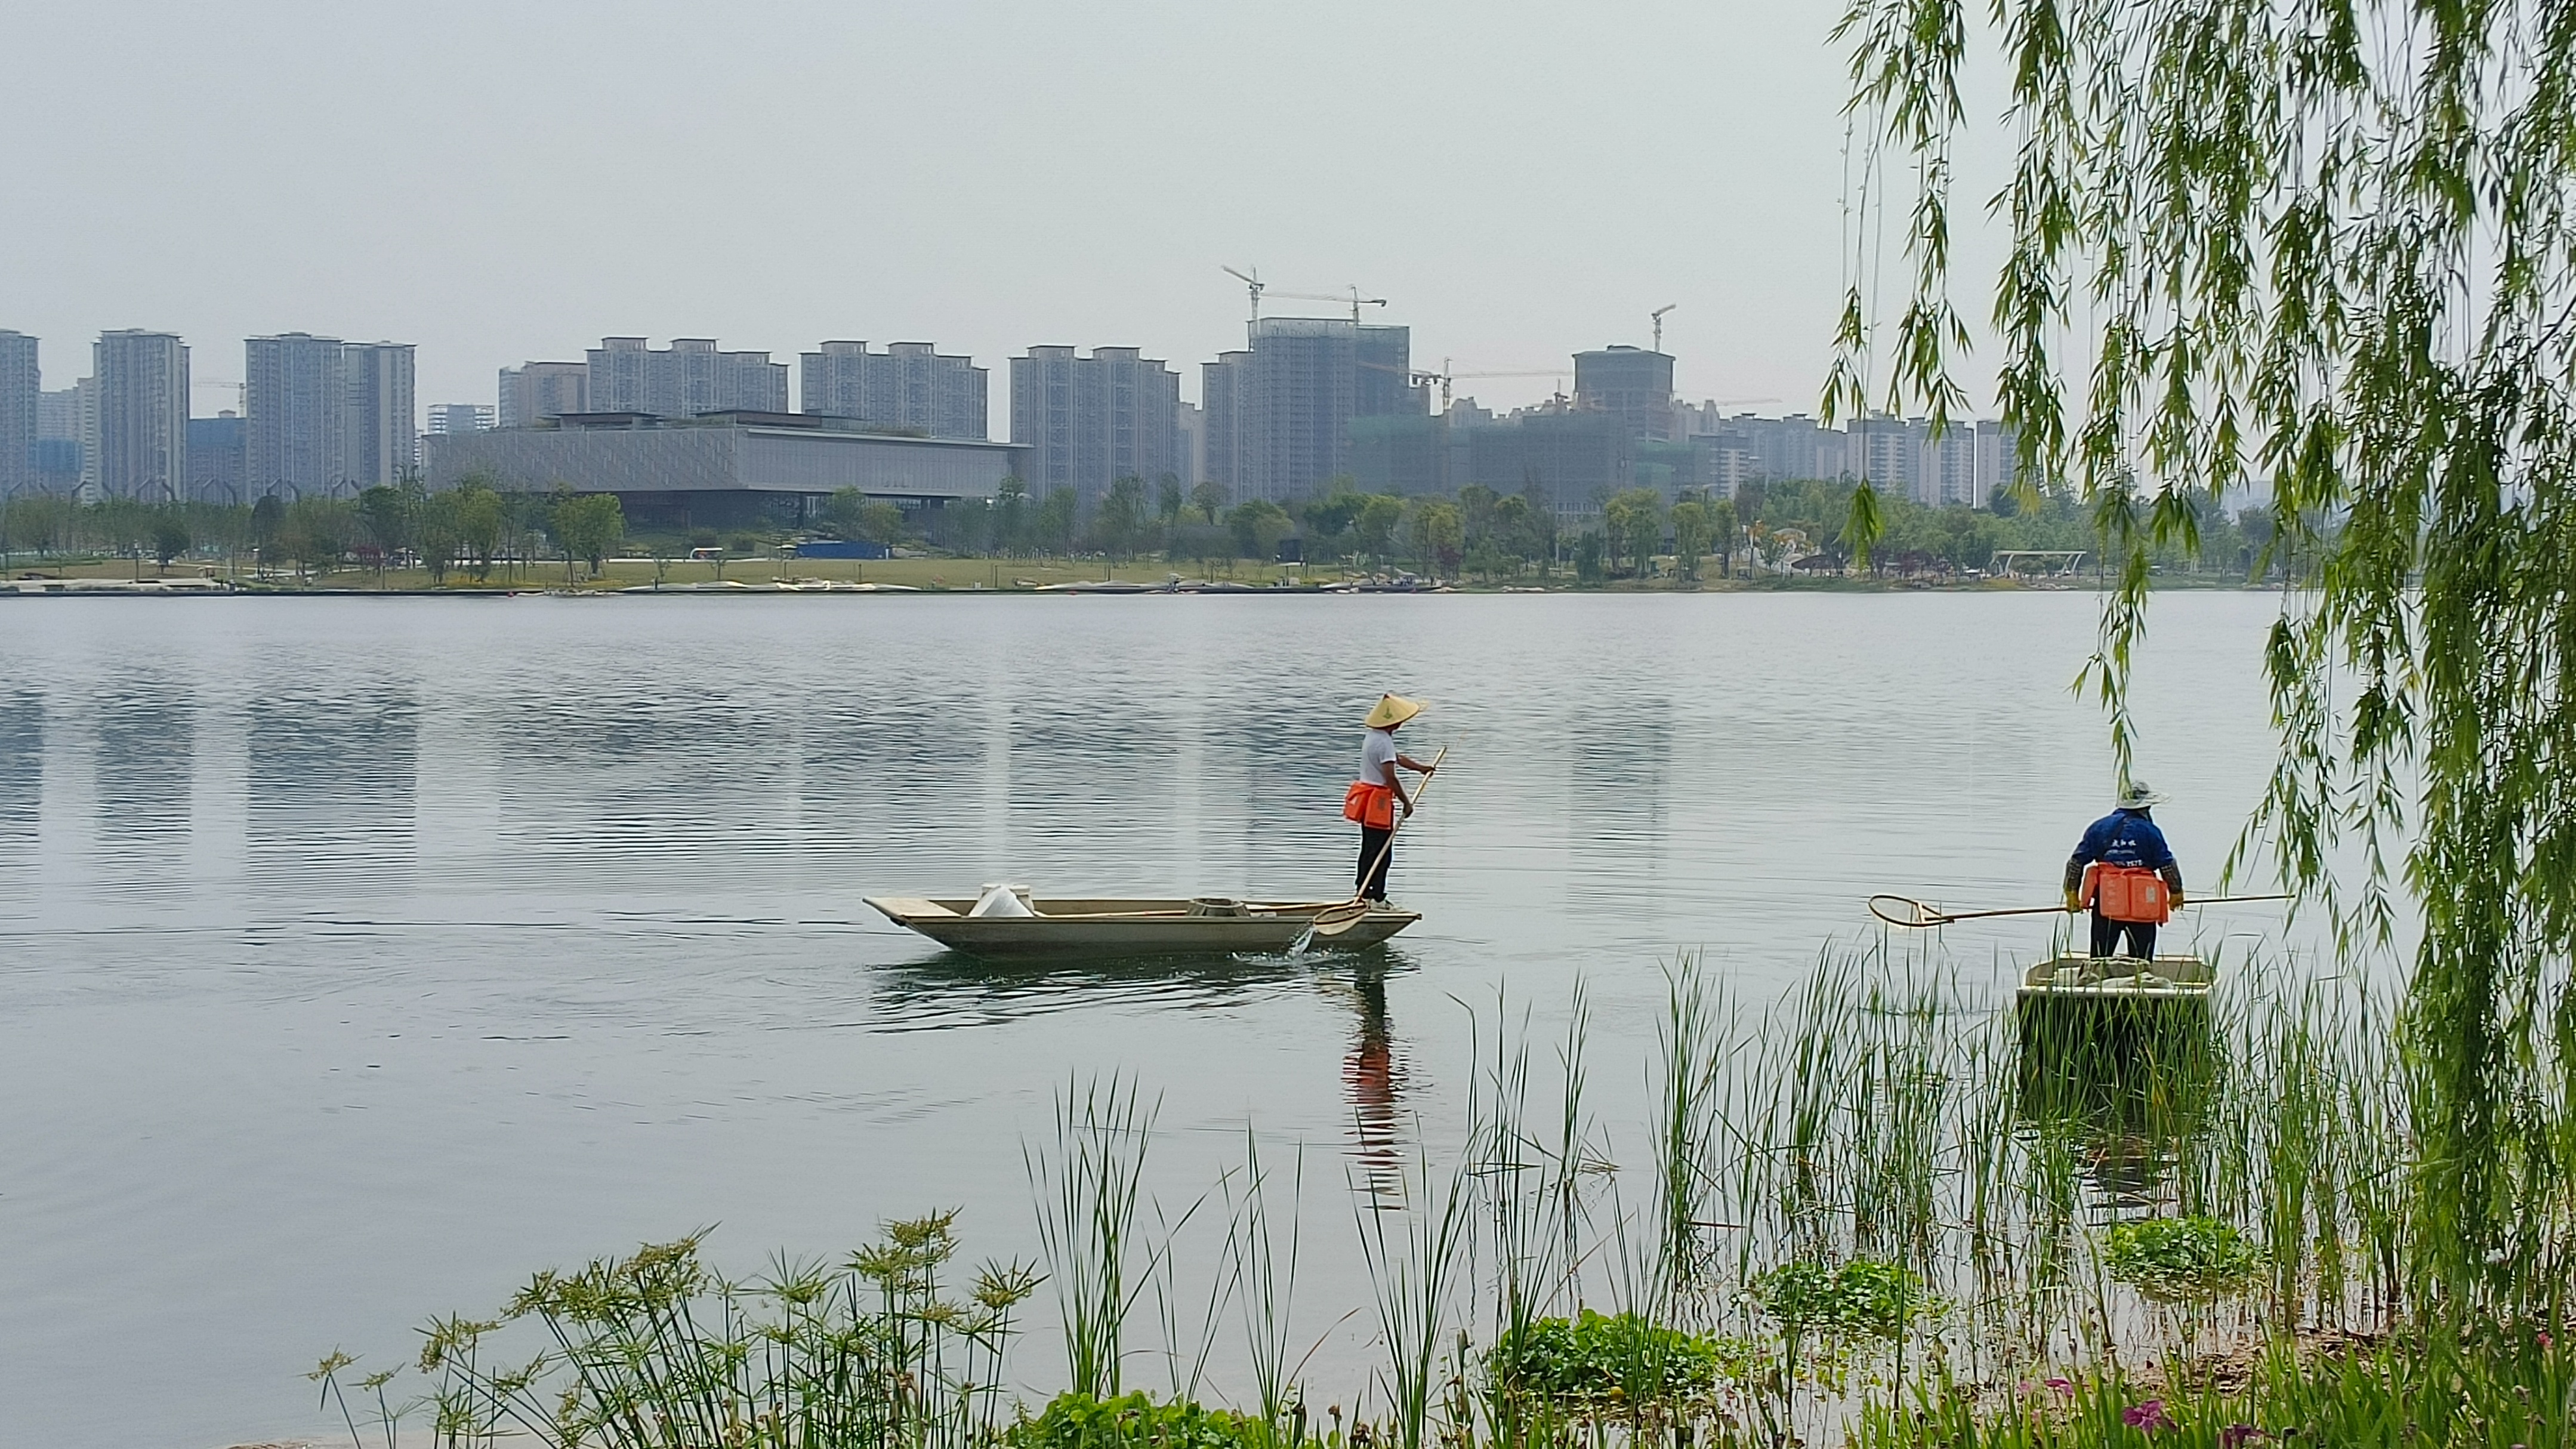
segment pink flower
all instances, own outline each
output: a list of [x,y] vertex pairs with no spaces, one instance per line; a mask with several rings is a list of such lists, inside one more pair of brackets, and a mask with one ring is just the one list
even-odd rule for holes
[[2538,1346],[2545,1352],[2553,1346],[2553,1338],[2549,1332],[2542,1330],[2537,1335]]
[[2174,1426],[2161,1399],[2153,1399],[2122,1409],[2122,1421],[2128,1426],[2151,1434]]
[[2266,1437],[2265,1432],[2253,1425],[2239,1422],[2228,1425],[2221,1432],[2219,1439],[2220,1449],[2235,1449]]
[[2076,1393],[2075,1385],[2069,1380],[2063,1377],[2050,1377],[2043,1381],[2046,1386],[2064,1396],[2072,1397]]

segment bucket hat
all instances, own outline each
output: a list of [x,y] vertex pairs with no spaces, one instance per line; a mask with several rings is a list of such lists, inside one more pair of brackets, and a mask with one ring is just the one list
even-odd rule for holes
[[1425,707],[1422,702],[1388,693],[1384,695],[1370,711],[1363,724],[1369,728],[1388,728],[1405,723],[1420,713]]
[[2169,797],[2154,791],[2143,782],[2132,782],[2123,788],[2117,796],[2116,807],[2123,810],[2134,810],[2145,809],[2166,801]]

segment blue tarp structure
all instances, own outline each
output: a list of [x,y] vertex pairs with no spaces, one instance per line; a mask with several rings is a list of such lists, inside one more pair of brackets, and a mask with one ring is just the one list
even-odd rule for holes
[[883,544],[852,540],[812,540],[794,544],[794,553],[797,558],[863,560],[882,560],[891,557],[890,548]]

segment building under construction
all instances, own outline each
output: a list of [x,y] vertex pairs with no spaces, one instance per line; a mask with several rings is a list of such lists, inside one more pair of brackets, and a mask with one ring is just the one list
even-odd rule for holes
[[1352,439],[1355,420],[1426,416],[1428,389],[1416,383],[1410,366],[1410,328],[1329,318],[1273,317],[1250,322],[1247,350],[1229,352],[1202,366],[1208,476],[1237,499],[1283,499],[1323,492],[1330,480],[1353,472]]

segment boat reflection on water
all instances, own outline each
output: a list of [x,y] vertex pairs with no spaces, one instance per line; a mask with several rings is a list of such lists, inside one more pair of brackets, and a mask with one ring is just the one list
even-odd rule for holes
[[1393,1029],[1386,988],[1390,976],[1415,969],[1415,963],[1397,947],[1379,946],[1354,951],[1320,950],[1289,954],[1169,955],[1134,958],[983,958],[952,951],[877,969],[873,1029],[891,1032],[935,1031],[1003,1023],[1067,1010],[1139,1005],[1190,1008],[1237,1005],[1270,996],[1316,992],[1346,1003],[1354,1023],[1341,1068],[1345,1099],[1336,1114],[1346,1119],[1354,1179],[1377,1208],[1401,1208],[1405,1201],[1401,1124],[1410,1082],[1410,1057]]
[[2070,1010],[2063,1002],[2035,1012],[2027,998],[2021,1003],[2017,1060],[2018,1110],[2024,1133],[2069,1153],[2080,1215],[2097,1227],[2172,1210],[2185,1162],[2204,1148],[2224,1068],[2205,997],[2185,1002],[2079,1002]]

